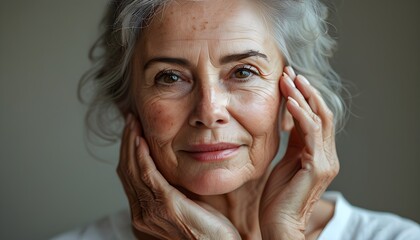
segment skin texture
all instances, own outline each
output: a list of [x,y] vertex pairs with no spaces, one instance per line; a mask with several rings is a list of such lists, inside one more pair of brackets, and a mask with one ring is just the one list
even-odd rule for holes
[[[138,41],[133,59],[132,96],[137,112],[127,115],[127,125],[123,133],[119,164],[117,171],[125,189],[131,208],[133,229],[139,239],[285,239],[315,239],[333,215],[333,205],[318,200],[338,172],[339,165],[335,150],[333,116],[320,95],[303,76],[296,76],[292,69],[284,66],[284,62],[258,9],[252,1],[180,1],[167,5],[164,11],[152,20]],[[218,161],[204,162],[198,161],[185,151],[196,144],[212,144],[221,142],[235,143],[240,147],[228,158]],[[282,124],[283,130],[291,130],[290,142],[285,157],[272,171],[268,170],[268,165],[275,155],[279,141],[278,111],[283,97],[288,99],[286,106],[289,113],[285,115]]]
[[[278,121],[277,116],[280,100],[278,82],[284,64],[275,44],[260,17],[253,9],[251,4],[239,4],[232,2],[230,6],[197,2],[180,3],[167,6],[162,16],[154,19],[139,40],[134,58],[134,79],[137,110],[153,157],[158,168],[169,182],[174,185],[179,185],[196,194],[205,195],[221,194],[233,191],[249,180],[259,178],[263,173],[276,152],[278,144]],[[241,145],[239,152],[228,161],[202,165],[183,151],[195,144],[213,144],[222,142],[232,143]],[[163,70],[171,71],[180,79],[175,83],[166,85],[157,81],[156,76]],[[267,57],[254,56],[238,60],[227,61],[222,59],[228,56],[246,53],[252,50]],[[180,58],[186,61],[185,65],[160,61],[149,62],[151,59],[162,58]],[[246,73],[259,72],[246,79],[240,79],[235,77],[240,68],[252,68]],[[170,76],[165,76],[163,81],[168,80]]]

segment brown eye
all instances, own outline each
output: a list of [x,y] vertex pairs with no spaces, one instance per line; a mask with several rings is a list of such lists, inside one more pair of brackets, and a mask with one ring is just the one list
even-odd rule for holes
[[182,80],[182,78],[176,73],[172,71],[165,71],[167,72],[163,72],[157,75],[155,78],[156,83],[164,85],[170,85],[178,82]]
[[231,73],[230,78],[235,79],[238,81],[247,81],[251,79],[252,77],[256,76],[260,76],[259,70],[250,65],[242,65],[242,66],[237,68]]
[[242,68],[243,69],[238,69],[235,73],[235,77],[241,79],[247,78],[251,76],[252,74],[252,72],[250,70]]

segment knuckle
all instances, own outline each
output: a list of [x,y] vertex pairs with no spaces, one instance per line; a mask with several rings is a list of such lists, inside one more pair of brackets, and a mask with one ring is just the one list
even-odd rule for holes
[[150,230],[144,222],[142,218],[139,219],[141,220],[134,221],[133,220],[131,225],[132,225],[134,229],[135,227],[135,229],[143,232],[148,232],[146,231]]
[[123,170],[120,171],[126,174],[125,175],[133,179],[135,179],[136,175],[134,171],[135,170],[130,168],[126,168]]
[[330,166],[330,167],[324,170],[322,174],[322,178],[329,180],[331,180],[335,178],[337,176],[339,168],[335,166]]
[[322,132],[322,121],[320,117],[314,114],[313,114],[312,118],[314,122],[314,124],[312,124],[312,131],[316,134],[321,134]]
[[125,174],[122,174],[121,170],[117,169],[116,171],[117,175],[119,178],[119,179],[123,179],[124,175]]
[[328,181],[328,182],[335,178],[337,176],[339,169],[339,168],[338,164],[333,165],[327,164],[323,164],[315,167],[313,172],[313,176],[316,181]]
[[118,175],[120,176],[121,174],[121,164],[118,164],[118,165],[115,170]]
[[334,177],[337,176],[340,170],[340,165],[338,161],[332,166],[333,177],[334,175]]
[[325,112],[325,116],[327,121],[332,122],[334,121],[334,117],[335,117],[333,112],[328,108],[327,108]]
[[120,162],[119,162],[116,168],[115,169],[116,173],[120,176],[126,175],[125,174],[125,169],[127,169],[127,165]]
[[141,180],[148,186],[152,186],[153,184],[152,177],[153,179],[154,172],[153,170],[147,169],[148,170],[143,170],[140,175]]
[[317,115],[313,113],[312,116],[313,119],[316,124],[316,125],[321,126],[322,125],[322,121],[320,117]]
[[131,216],[131,223],[134,228],[138,230],[144,230],[146,225],[145,226],[144,218],[142,212],[144,210],[140,209],[141,210],[136,212],[132,211]]

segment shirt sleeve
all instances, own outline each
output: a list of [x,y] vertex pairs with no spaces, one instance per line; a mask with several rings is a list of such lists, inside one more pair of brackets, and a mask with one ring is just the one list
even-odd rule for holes
[[335,210],[334,215],[321,234],[318,239],[321,240],[383,240],[420,240],[420,225],[415,222],[390,213],[377,212],[355,207],[349,204],[339,192],[328,192],[323,197],[325,200],[335,202]]

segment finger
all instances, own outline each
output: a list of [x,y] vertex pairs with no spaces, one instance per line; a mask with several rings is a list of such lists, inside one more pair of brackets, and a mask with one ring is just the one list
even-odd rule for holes
[[133,116],[129,115],[127,118],[127,122],[121,143],[120,160],[117,170],[117,172],[122,182],[131,206],[132,205],[135,206],[138,198],[138,192],[140,192],[134,188],[144,188],[144,184],[138,181],[139,177],[139,171],[138,166],[136,163],[136,156],[135,143],[137,136],[137,132],[135,120]]
[[295,83],[292,80],[286,73],[283,73],[283,75],[281,78],[281,83],[280,83],[283,94],[286,98],[291,97],[298,102],[299,106],[301,106],[304,110],[308,112],[312,112],[312,111],[309,105],[304,97],[296,87]]
[[[132,171],[139,167],[135,164],[136,160],[135,142],[137,135],[138,137],[137,130],[136,121],[132,114],[127,125],[125,128],[125,133],[121,141],[120,161],[119,166],[120,170],[124,172],[131,171]],[[133,173],[129,172],[130,176]]]
[[130,178],[135,177],[132,173],[134,166],[132,163],[134,160],[133,155],[130,156],[130,148],[133,153],[132,147],[133,143],[133,139],[135,138],[135,134],[133,130],[134,126],[133,118],[132,114],[128,114],[126,118],[126,123],[121,140],[120,153],[120,158],[119,163],[117,167],[117,173],[122,183],[128,197],[131,195],[135,195],[134,189],[132,188]]
[[[328,145],[327,149],[324,148],[325,144],[322,140],[321,131],[319,130],[311,129],[309,134],[305,132],[304,128],[300,127],[301,123],[298,122],[297,118],[293,118],[295,119],[297,128],[296,127],[297,132],[301,132],[299,135],[304,139],[305,145],[305,150],[301,152],[302,154],[300,158],[302,170],[311,172],[310,181],[314,183],[321,179],[325,179],[329,182],[337,175],[339,168],[338,158],[336,156],[334,143]],[[321,129],[322,127],[316,128]],[[293,138],[296,139],[296,136]]]
[[152,159],[149,154],[148,149],[146,142],[143,138],[140,138],[140,142],[138,156],[139,159],[138,164],[142,172],[141,177],[142,181],[146,184],[147,187],[151,188],[153,192],[160,192],[165,193],[172,188],[167,181],[157,169]]
[[287,103],[287,108],[293,117],[297,129],[300,133],[301,137],[305,142],[307,147],[313,152],[316,146],[315,147],[316,140],[323,136],[319,136],[321,131],[320,120],[316,121],[317,117],[313,116],[304,109],[291,97],[289,97]]
[[120,154],[120,161],[127,158],[126,151],[126,142],[130,133],[130,128],[132,124],[132,118],[133,118],[132,114],[129,113],[126,117],[125,120],[125,126],[121,137]]
[[284,70],[285,73],[286,71],[286,73],[291,79],[295,79],[296,77],[296,76],[295,72],[291,66],[286,66]]
[[314,87],[310,85],[309,81],[302,75],[298,75],[295,81],[297,87],[303,95],[314,113],[319,116],[322,122],[323,132],[324,137],[329,137],[334,138],[335,133],[334,132],[334,116],[332,112],[327,105],[323,99],[321,95]]
[[297,123],[304,134],[309,134],[314,131],[317,131],[320,127],[314,118],[297,102],[294,98],[289,96],[288,99],[287,104],[287,108],[289,112],[290,112],[292,116],[297,122]]
[[137,147],[136,152],[136,156],[137,160],[136,163],[141,172],[140,177],[141,181],[149,188],[155,193],[160,192],[164,193],[169,191],[173,189],[159,171],[158,171],[154,162],[150,155],[149,148],[144,138],[137,136],[136,141]]
[[136,157],[136,140],[138,143],[138,139],[139,128],[136,120],[133,115],[129,114],[127,118],[127,121],[123,136],[121,143],[120,161],[117,170],[117,172],[121,180],[128,199],[133,212],[141,212],[140,199],[152,199],[153,197],[152,191],[148,189],[142,181],[140,181],[140,172]]

